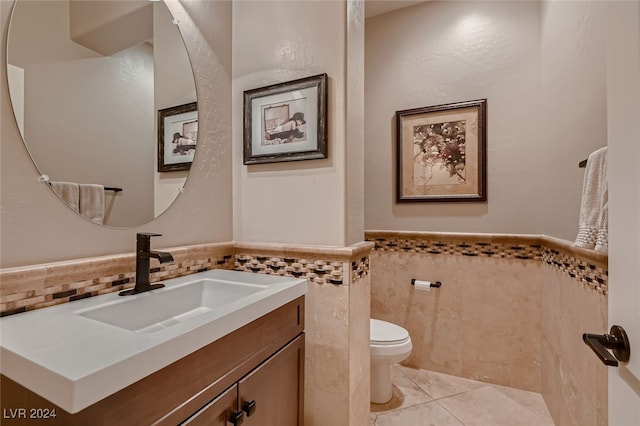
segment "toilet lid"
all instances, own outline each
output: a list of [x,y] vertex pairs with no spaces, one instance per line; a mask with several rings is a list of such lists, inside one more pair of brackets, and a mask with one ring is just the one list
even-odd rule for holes
[[409,339],[409,334],[407,330],[397,325],[385,321],[374,319],[370,319],[370,342],[379,345],[403,343]]

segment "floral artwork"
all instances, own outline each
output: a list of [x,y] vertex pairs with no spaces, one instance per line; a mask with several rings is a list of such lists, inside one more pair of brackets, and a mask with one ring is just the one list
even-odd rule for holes
[[396,112],[397,132],[398,138],[397,201],[486,201],[486,100],[478,100],[400,111]]
[[465,169],[465,120],[414,126],[414,185],[460,184],[466,182]]

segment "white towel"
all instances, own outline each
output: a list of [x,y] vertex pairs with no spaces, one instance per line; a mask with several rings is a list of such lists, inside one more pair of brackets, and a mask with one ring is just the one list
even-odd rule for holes
[[104,186],[95,184],[79,184],[79,213],[86,217],[88,219],[98,224],[103,224],[104,218]]
[[77,183],[67,182],[55,182],[51,181],[50,185],[54,192],[72,209],[79,214],[79,186]]
[[580,213],[578,234],[575,242],[575,246],[585,248],[594,249],[601,252],[608,252],[608,190],[607,167],[607,147],[596,150],[588,157],[584,178]]

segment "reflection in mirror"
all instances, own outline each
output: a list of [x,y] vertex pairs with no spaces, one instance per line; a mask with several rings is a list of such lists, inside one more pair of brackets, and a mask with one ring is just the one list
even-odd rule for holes
[[[190,141],[193,149],[171,149],[178,142],[163,140],[158,131],[158,111],[197,102],[192,70],[182,37],[167,6],[162,1],[76,0],[16,0],[10,23],[7,50],[9,90],[18,125],[28,151],[42,176],[47,176],[50,184],[72,209],[97,223],[117,227],[133,227],[149,222],[166,210],[184,186],[195,148],[195,140]],[[187,164],[178,171],[158,172],[158,150],[161,142],[167,148],[164,161]],[[101,186],[123,189],[121,191],[102,191]],[[191,115],[189,125],[194,126]]]

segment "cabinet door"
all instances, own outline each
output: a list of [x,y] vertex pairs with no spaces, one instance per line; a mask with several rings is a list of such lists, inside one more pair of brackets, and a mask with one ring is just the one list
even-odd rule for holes
[[201,425],[214,426],[229,426],[230,418],[236,410],[237,404],[237,396],[238,386],[235,384],[221,394],[184,422],[181,425],[197,426]]
[[304,334],[302,334],[262,364],[239,382],[238,386],[240,409],[245,411],[245,417],[244,426],[303,426],[304,348]]

